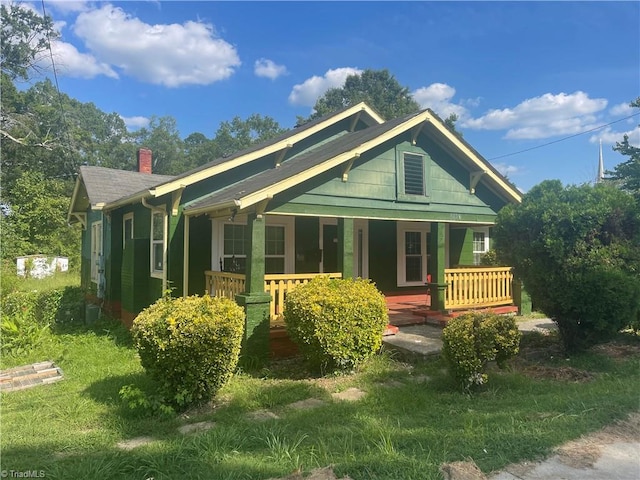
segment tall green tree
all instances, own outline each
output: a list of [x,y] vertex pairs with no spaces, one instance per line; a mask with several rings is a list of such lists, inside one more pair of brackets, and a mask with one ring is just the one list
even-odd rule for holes
[[168,116],[152,116],[148,127],[144,127],[133,134],[138,145],[144,147],[151,149],[153,153],[153,172],[159,174],[173,175],[181,173],[187,170],[189,166],[185,158],[185,150],[183,141],[180,136],[175,118]]
[[329,89],[323,96],[319,98],[314,106],[314,112],[307,120],[311,120],[363,101],[376,110],[383,118],[387,120],[419,111],[421,107],[412,97],[408,88],[401,85],[393,75],[387,70],[374,70],[368,69],[359,74],[348,75],[343,87]]
[[41,172],[23,172],[15,183],[13,195],[17,200],[6,207],[8,215],[2,214],[2,224],[0,229],[3,259],[13,259],[18,256],[34,254],[60,255],[69,257],[73,265],[78,265],[80,250],[80,232],[78,226],[69,226],[66,222],[66,215],[69,207],[70,183],[62,180],[46,178]]
[[499,212],[494,230],[495,247],[501,260],[514,267],[517,275],[522,278],[534,304],[557,323],[562,340],[567,350],[577,350],[596,342],[605,340],[625,326],[638,325],[640,310],[640,214],[632,196],[608,184],[563,187],[559,180],[544,181],[530,190],[519,205],[508,205]]
[[48,52],[51,41],[57,39],[59,34],[55,31],[51,17],[39,15],[32,10],[17,3],[6,4],[2,3],[0,7],[0,19],[2,26],[0,38],[0,59],[1,71],[12,80],[20,79],[28,80],[32,71],[40,68],[39,63]]
[[[640,148],[629,143],[629,137],[625,134],[622,141],[617,143],[613,150],[617,151],[629,159],[617,165],[612,172],[608,172],[610,175],[610,179],[620,186],[623,190],[627,191],[633,195],[640,206]],[[636,100],[631,102],[630,106],[634,108],[640,108],[640,96]]]
[[262,116],[259,114],[252,114],[244,120],[236,116],[230,121],[222,122],[217,130],[213,141],[219,157],[224,157],[232,154],[240,150],[247,148],[253,144],[265,141],[278,135],[286,131],[281,127],[276,120],[268,116]]

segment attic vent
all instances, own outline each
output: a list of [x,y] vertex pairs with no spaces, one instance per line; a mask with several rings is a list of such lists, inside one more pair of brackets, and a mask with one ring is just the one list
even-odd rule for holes
[[404,194],[409,195],[425,195],[424,182],[424,165],[423,156],[409,153],[404,153],[403,161],[404,175]]

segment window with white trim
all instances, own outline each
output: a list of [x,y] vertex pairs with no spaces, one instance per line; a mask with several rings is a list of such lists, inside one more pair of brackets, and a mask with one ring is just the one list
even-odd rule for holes
[[282,225],[267,225],[265,228],[265,274],[285,274],[285,227]]
[[473,231],[473,259],[474,265],[481,265],[481,260],[484,255],[489,249],[489,242],[488,233],[485,231]]
[[91,224],[91,281],[97,284],[99,283],[100,267],[102,252],[102,221],[98,221]]
[[132,239],[134,238],[133,221],[133,213],[128,213],[123,216],[123,247],[124,249],[126,240]]
[[152,210],[151,221],[151,275],[153,276],[162,277],[164,271],[166,236],[166,215],[164,210]]
[[425,224],[406,222],[398,222],[397,247],[398,257],[397,286],[411,286],[424,285],[427,280],[427,235],[429,231],[429,225]]
[[245,224],[235,223],[225,223],[223,226],[223,242],[222,263],[221,267],[223,271],[235,273],[240,273],[244,274],[246,271],[246,260],[248,247],[247,228]]

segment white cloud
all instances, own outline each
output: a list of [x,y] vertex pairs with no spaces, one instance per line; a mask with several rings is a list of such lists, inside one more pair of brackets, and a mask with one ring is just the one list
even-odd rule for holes
[[[100,75],[104,75],[113,78],[118,78],[118,74],[107,64],[96,60],[96,58],[89,54],[79,52],[76,47],[69,43],[60,41],[56,41],[51,43],[51,48],[56,67],[61,74],[71,77],[88,78],[93,78]],[[46,63],[49,59],[43,57],[43,63]]]
[[241,63],[236,50],[232,45],[217,37],[211,25],[192,21],[181,24],[161,24],[151,25],[127,14],[120,8],[107,4],[99,9],[83,12],[78,15],[74,27],[75,34],[82,39],[98,60],[119,68],[126,74],[145,82],[173,87],[189,84],[205,85],[228,78]]
[[470,119],[463,122],[461,126],[474,129],[499,130],[508,130],[504,138],[515,139],[537,139],[578,133],[595,126],[596,114],[605,109],[608,103],[606,99],[592,99],[585,93],[580,90],[572,94],[560,93],[556,95],[549,93],[523,101],[513,108],[507,108],[499,110],[492,110],[477,119]]
[[49,5],[55,10],[62,14],[66,14],[70,13],[86,11],[90,9],[89,2],[84,1],[62,0],[50,0],[46,3]]
[[503,163],[491,163],[502,175],[510,177],[522,173],[522,169],[516,166]]
[[127,117],[121,116],[121,117],[125,123],[126,127],[130,130],[136,130],[148,126],[150,119],[146,117],[142,116],[137,116]]
[[630,130],[620,132],[614,131],[609,127],[591,136],[589,140],[592,143],[598,143],[601,139],[604,145],[605,144],[615,145],[616,142],[621,142],[626,134],[629,138],[629,143],[634,146],[640,147],[640,125],[637,125],[636,127]]
[[468,117],[468,111],[464,106],[452,103],[451,100],[456,92],[455,88],[443,83],[434,83],[426,87],[422,87],[416,90],[412,94],[413,98],[419,103],[422,108],[429,108],[438,114],[441,118],[446,118],[453,113],[455,114],[462,120]]
[[262,58],[255,61],[254,68],[254,72],[256,76],[261,77],[265,77],[274,80],[279,77],[283,75],[287,74],[287,68],[283,65],[279,65],[268,59]]
[[331,88],[342,87],[349,75],[358,75],[362,73],[362,70],[351,67],[343,67],[329,70],[322,76],[314,76],[306,80],[301,84],[295,84],[288,98],[289,102],[294,105],[307,106],[314,106],[318,98],[322,96],[325,92]]
[[616,105],[612,106],[609,112],[610,114],[614,116],[623,117],[631,115],[633,112],[633,107],[630,106],[629,103],[623,103]]

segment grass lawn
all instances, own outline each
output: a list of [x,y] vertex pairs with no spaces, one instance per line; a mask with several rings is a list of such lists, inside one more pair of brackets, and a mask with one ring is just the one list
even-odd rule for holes
[[[438,359],[408,365],[383,352],[358,373],[319,379],[305,373],[298,360],[273,363],[268,369],[236,375],[212,404],[176,417],[147,416],[125,407],[117,394],[122,386],[132,384],[142,388],[149,385],[125,330],[117,323],[103,322],[54,334],[29,355],[2,358],[2,368],[41,360],[54,360],[64,373],[65,380],[51,385],[2,394],[1,470],[42,470],[47,478],[210,479],[265,479],[333,464],[337,476],[349,475],[352,479],[440,479],[439,464],[472,458],[485,473],[513,462],[547,455],[555,445],[597,429],[638,409],[640,375],[637,337],[627,338],[626,355],[612,356],[614,349],[594,351],[567,359],[558,352],[556,339],[533,334],[525,339],[523,353],[510,371],[491,371],[487,388],[472,396],[456,392]],[[363,398],[354,402],[333,400],[330,394],[353,386],[367,392]],[[213,429],[185,436],[176,430],[181,424],[204,421],[216,422]],[[153,442],[128,451],[117,447],[118,442],[142,436],[151,437]],[[287,405],[311,397],[325,402],[313,409],[297,410]],[[248,413],[266,409],[279,417],[257,422]]]

